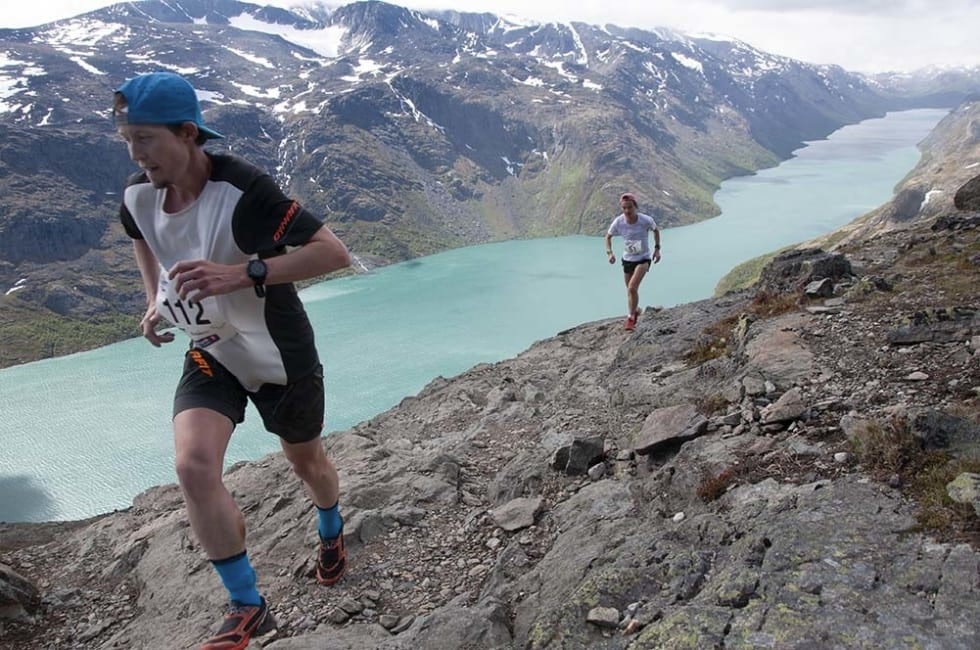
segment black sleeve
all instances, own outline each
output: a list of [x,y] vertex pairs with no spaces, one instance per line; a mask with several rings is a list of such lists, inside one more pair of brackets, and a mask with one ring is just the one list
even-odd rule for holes
[[130,238],[142,240],[144,237],[135,222],[127,207],[122,203],[119,210],[119,219],[126,233]]
[[285,246],[302,246],[322,227],[322,222],[297,202],[287,197],[268,174],[262,174],[255,177],[243,194],[236,207],[232,222],[235,240],[241,250],[248,254],[280,250]]
[[[124,201],[120,203],[119,215],[119,219],[123,226],[126,233],[130,238],[142,240],[144,237],[138,227],[129,210],[126,206]],[[131,186],[148,182],[145,172],[136,172],[127,178],[125,186],[127,189]]]

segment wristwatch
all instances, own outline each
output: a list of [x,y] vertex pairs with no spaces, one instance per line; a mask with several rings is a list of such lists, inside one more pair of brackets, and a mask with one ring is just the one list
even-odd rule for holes
[[266,263],[260,259],[251,259],[247,264],[246,271],[247,275],[253,282],[256,295],[261,298],[265,296],[265,283],[268,271]]

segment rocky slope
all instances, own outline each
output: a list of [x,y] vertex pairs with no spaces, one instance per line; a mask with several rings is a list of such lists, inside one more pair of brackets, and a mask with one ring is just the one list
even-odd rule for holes
[[[440,378],[393,409],[324,441],[341,470],[351,573],[334,589],[313,582],[314,513],[280,454],[234,466],[226,477],[245,513],[260,582],[282,625],[277,635],[262,642],[269,650],[523,648],[977,648],[980,644],[978,485],[980,478],[980,322],[976,289],[980,268],[980,212],[953,207],[955,192],[942,195],[937,213],[849,240],[835,253],[806,248],[779,255],[753,289],[666,310],[648,308],[632,334],[617,320],[585,324],[536,344],[512,360],[478,366],[453,379]],[[206,635],[222,605],[223,591],[189,531],[178,488],[169,484],[141,494],[131,508],[81,523],[0,525],[0,648],[187,648]],[[967,188],[956,197],[956,205],[975,206],[980,195]],[[657,293],[654,273],[645,295]]]

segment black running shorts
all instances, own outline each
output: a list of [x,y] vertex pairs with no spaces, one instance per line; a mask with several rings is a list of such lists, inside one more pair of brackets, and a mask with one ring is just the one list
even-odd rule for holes
[[232,374],[204,350],[193,348],[186,353],[182,376],[175,392],[173,415],[192,408],[207,408],[227,416],[236,425],[244,421],[247,400],[251,400],[262,417],[265,428],[288,443],[302,443],[316,438],[322,431],[325,406],[322,364],[318,366],[312,373],[288,385],[263,384],[257,392],[249,393]]
[[622,264],[623,270],[625,274],[630,275],[633,273],[637,266],[645,264],[649,265],[652,261],[651,257],[643,260],[633,261],[622,260]]

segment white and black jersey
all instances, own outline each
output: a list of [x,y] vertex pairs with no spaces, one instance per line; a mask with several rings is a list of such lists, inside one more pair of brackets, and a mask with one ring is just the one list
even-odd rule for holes
[[205,349],[235,376],[247,390],[254,392],[264,383],[285,385],[314,371],[319,362],[312,328],[293,283],[268,285],[265,297],[259,297],[251,288],[199,301],[181,300],[167,278],[167,271],[179,261],[201,259],[228,265],[242,264],[255,257],[266,258],[285,253],[287,246],[303,246],[322,226],[320,220],[285,195],[269,175],[238,157],[207,153],[211,161],[211,175],[196,202],[175,214],[163,210],[167,189],[155,189],[142,171],[128,178],[119,217],[129,237],[144,240],[160,264],[160,282],[157,294],[158,313],[190,336],[193,347]]
[[618,235],[624,238],[622,261],[642,261],[651,259],[651,252],[649,246],[649,232],[657,229],[657,224],[653,218],[643,213],[637,213],[637,222],[630,224],[623,213],[618,215],[609,226],[607,233],[613,236]]

